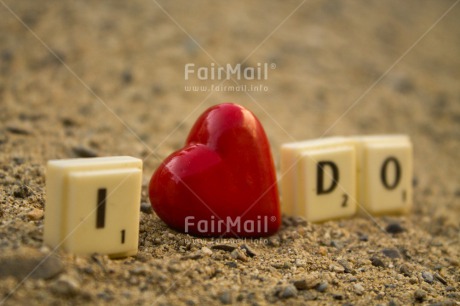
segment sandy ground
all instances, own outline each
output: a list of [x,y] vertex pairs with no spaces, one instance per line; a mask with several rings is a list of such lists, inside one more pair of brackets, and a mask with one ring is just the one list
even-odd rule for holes
[[[319,304],[402,305],[417,303],[458,306],[460,299],[460,193],[458,163],[460,128],[460,4],[448,11],[455,1],[254,1],[237,3],[202,1],[24,1],[0,0],[0,305],[125,304],[147,305],[276,304],[301,305],[308,301]],[[254,112],[265,126],[278,168],[280,144],[287,142],[336,135],[407,133],[413,141],[415,150],[414,209],[408,216],[358,217],[312,225],[296,218],[284,217],[281,232],[265,240],[226,240],[198,239],[169,230],[149,209],[146,187],[154,168],[174,150],[181,147],[193,122],[208,106],[228,101],[239,103]],[[82,257],[56,252],[30,275],[30,271],[52,251],[43,246],[43,211],[46,207],[44,190],[46,160],[82,156],[130,155],[144,159],[139,254],[119,261],[98,255]],[[196,67],[242,63],[246,67],[269,62],[268,80],[239,81],[240,85],[265,86],[263,92],[185,91],[187,85],[219,85],[217,80],[184,79],[184,65],[193,62]],[[236,86],[231,80],[221,85]]]

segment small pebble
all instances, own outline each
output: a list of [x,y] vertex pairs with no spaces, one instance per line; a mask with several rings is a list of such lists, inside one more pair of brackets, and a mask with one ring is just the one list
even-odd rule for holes
[[315,291],[310,290],[308,291],[304,291],[303,295],[302,293],[302,297],[303,297],[305,301],[310,301],[317,300],[318,296],[318,293]]
[[292,217],[292,224],[295,226],[305,226],[307,225],[307,221],[303,218],[299,216],[294,216],[296,217]]
[[438,264],[434,266],[433,270],[440,271],[443,267],[444,266]]
[[231,252],[231,254],[232,258],[237,259],[243,261],[248,261],[248,259],[246,255],[244,254],[240,250],[236,249]]
[[61,119],[61,122],[64,127],[72,127],[77,126],[77,122],[74,119],[66,117]]
[[243,244],[241,247],[241,249],[245,250],[247,255],[251,257],[254,257],[258,255],[256,251],[255,251],[250,247],[246,244]]
[[130,70],[126,70],[122,72],[121,76],[122,82],[126,84],[130,84],[132,82],[133,78],[132,72]]
[[460,189],[457,189],[454,194],[455,194],[456,197],[460,197]]
[[410,254],[408,249],[404,248],[401,248],[399,249],[400,253],[404,259],[411,260],[412,258],[412,256]]
[[86,267],[81,268],[81,271],[86,274],[91,275],[95,274],[94,273],[94,269],[92,267],[88,266]]
[[177,273],[183,271],[183,269],[179,265],[175,263],[172,263],[167,266],[167,270],[172,273]]
[[410,277],[412,273],[411,272],[411,271],[408,265],[404,264],[400,266],[400,272],[405,276]]
[[388,304],[388,306],[398,306],[398,305],[394,300],[390,300]]
[[398,76],[400,77],[395,77],[393,80],[393,85],[395,90],[403,94],[405,94],[409,93],[414,90],[415,86],[412,80],[407,77],[403,76]]
[[318,251],[320,255],[321,254],[322,256],[326,256],[327,254],[327,249],[324,247],[319,247]]
[[43,253],[31,248],[22,247],[14,250],[5,250],[0,253],[0,279],[5,277],[12,276],[18,279],[22,279],[30,275],[31,278],[38,279],[49,279],[61,273],[63,269],[63,265],[59,258],[53,255]]
[[345,272],[345,268],[336,264],[332,264],[329,266],[329,270],[333,272],[339,273],[343,273]]
[[87,158],[97,157],[98,155],[98,153],[91,149],[87,147],[81,146],[76,146],[72,148],[73,153],[78,157]]
[[320,280],[317,276],[313,275],[308,275],[308,276],[302,279],[297,280],[293,282],[294,286],[297,288],[295,289],[302,290],[311,289],[316,287],[320,284]]
[[218,295],[218,298],[223,305],[227,305],[232,304],[233,300],[231,291],[224,291]]
[[328,282],[326,281],[324,281],[320,283],[316,288],[317,291],[320,292],[324,292],[326,291],[328,287]]
[[435,279],[442,283],[443,285],[447,285],[447,281],[437,273],[434,274]]
[[151,207],[150,203],[145,202],[141,202],[140,209],[143,213],[150,214],[152,214],[152,205]]
[[236,245],[230,244],[222,244],[218,245],[215,245],[211,246],[211,249],[217,250],[221,250],[225,251],[230,252],[234,251],[237,247]]
[[365,242],[369,241],[368,240],[368,235],[364,234],[362,234],[360,233],[358,237],[360,241]]
[[13,53],[11,51],[6,49],[7,50],[2,50],[2,52],[0,54],[0,59],[5,62],[10,62],[13,58]]
[[18,126],[10,125],[11,126],[7,126],[6,129],[7,131],[13,134],[22,135],[30,135],[32,132],[27,128]]
[[195,260],[199,259],[203,257],[203,253],[201,251],[198,251],[194,252],[190,254],[183,256],[182,259],[185,260],[190,259]]
[[268,244],[269,246],[278,247],[280,246],[280,239],[277,237],[272,237],[268,238]]
[[432,284],[434,279],[433,276],[430,272],[425,271],[422,272],[422,277],[426,282],[431,284],[431,282]]
[[53,293],[64,296],[74,296],[78,293],[80,286],[79,282],[74,278],[68,275],[61,275],[58,280],[53,283],[50,288]]
[[296,259],[294,263],[295,266],[298,267],[306,267],[306,262],[305,260],[297,259]]
[[393,259],[400,258],[401,258],[401,256],[398,250],[393,248],[386,248],[382,250],[382,252],[385,256]]
[[21,157],[16,156],[12,158],[13,162],[17,165],[21,165],[24,164],[25,160],[25,159]]
[[42,219],[44,214],[43,210],[36,208],[33,209],[33,210],[27,213],[27,217],[31,220],[37,221],[38,220]]
[[343,244],[340,241],[334,240],[331,241],[331,246],[337,248],[337,249],[341,249],[343,248]]
[[232,261],[230,262],[226,262],[225,265],[231,268],[237,268],[238,266],[238,264],[236,262]]
[[110,292],[108,292],[104,291],[99,293],[98,292],[97,297],[105,301],[106,302],[112,301],[114,298],[112,293]]
[[335,293],[332,295],[335,300],[343,300],[344,298],[343,294]]
[[305,279],[300,279],[302,280],[297,280],[293,282],[293,284],[296,288],[298,290],[304,290],[308,288],[307,283]]
[[455,258],[449,258],[448,261],[449,261],[451,265],[456,266],[460,266],[460,260]]
[[398,234],[404,232],[405,230],[398,222],[394,222],[387,225],[386,230],[389,233],[394,234]]
[[[458,292],[451,292],[453,293],[449,293],[445,296],[448,298],[450,298],[458,301],[459,299],[460,301],[460,293]],[[450,304],[447,305],[457,305],[459,304],[455,304],[450,303]]]
[[374,257],[371,258],[371,262],[373,266],[378,267],[386,268],[385,267],[385,265],[383,261],[379,258],[374,256]]
[[148,269],[144,266],[138,266],[128,271],[133,275],[139,276],[137,275],[146,276],[148,273]]
[[201,248],[201,252],[205,255],[209,255],[208,256],[213,254],[213,251],[207,247],[206,248],[205,246]]
[[280,262],[271,264],[271,266],[277,269],[290,269],[292,266],[293,265],[289,262],[283,262],[279,263]]
[[344,259],[340,259],[342,260],[338,260],[338,263],[344,268],[344,272],[347,273],[353,273],[354,271],[350,263]]
[[33,194],[30,189],[27,186],[23,185],[19,185],[21,186],[17,186],[14,188],[13,195],[14,197],[24,199],[32,195]]
[[421,302],[423,302],[425,300],[426,296],[426,292],[420,289],[417,289],[414,293],[414,297],[416,301]]
[[281,289],[278,295],[280,298],[285,299],[286,299],[297,296],[298,291],[294,285],[287,285]]
[[283,217],[282,220],[282,225],[285,227],[289,227],[293,225],[292,220],[291,222],[291,218],[287,217]]
[[0,144],[3,144],[7,142],[8,140],[8,139],[7,135],[1,132],[0,133]]
[[365,288],[361,285],[363,284],[358,283],[356,284],[354,284],[353,289],[354,287],[354,292],[358,295],[363,295],[364,291],[365,293]]

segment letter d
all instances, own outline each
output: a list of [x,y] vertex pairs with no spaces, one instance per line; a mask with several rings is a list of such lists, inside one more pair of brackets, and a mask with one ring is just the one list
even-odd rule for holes
[[[334,162],[330,161],[320,161],[317,165],[317,195],[330,193],[331,192],[335,189],[338,183],[339,179],[339,171],[337,166]],[[330,167],[332,172],[332,181],[329,187],[325,189],[324,182],[324,175],[325,169],[326,167]]]

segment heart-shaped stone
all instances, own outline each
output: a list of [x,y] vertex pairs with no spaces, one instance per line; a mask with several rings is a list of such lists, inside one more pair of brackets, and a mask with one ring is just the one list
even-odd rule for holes
[[272,235],[278,230],[281,222],[280,207],[275,170],[268,140],[258,119],[248,110],[236,104],[225,103],[211,107],[201,115],[193,127],[188,137],[184,148],[171,154],[159,167],[152,176],[149,187],[149,194],[152,207],[160,218],[173,229],[193,235],[219,237],[258,237]]

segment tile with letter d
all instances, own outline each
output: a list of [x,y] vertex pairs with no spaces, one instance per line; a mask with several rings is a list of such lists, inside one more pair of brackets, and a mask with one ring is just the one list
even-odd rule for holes
[[298,203],[297,208],[297,215],[305,217],[308,221],[315,222],[319,222],[352,216],[356,213],[356,181],[355,148],[351,145],[337,145],[336,147],[307,150],[302,153],[300,162],[298,166],[297,185],[298,183],[297,194]]
[[283,144],[281,147],[281,159],[280,163],[281,179],[281,200],[283,213],[289,215],[298,215],[297,211],[300,204],[297,196],[301,188],[305,188],[305,186],[299,186],[298,181],[298,167],[301,159],[301,155],[304,151],[309,150],[325,148],[341,145],[349,143],[344,137],[331,137],[319,139],[302,141]]
[[142,161],[132,157],[120,156],[82,159],[53,160],[48,162],[46,180],[47,198],[45,208],[44,235],[44,243],[50,246],[60,248],[75,254],[89,254],[94,253],[107,254],[113,257],[122,257],[136,254],[138,247],[139,223],[139,209],[142,178]]

